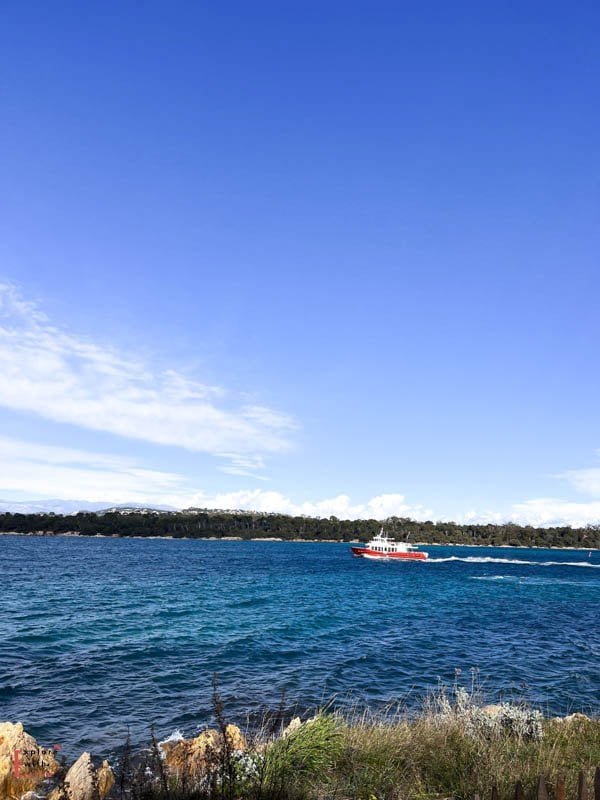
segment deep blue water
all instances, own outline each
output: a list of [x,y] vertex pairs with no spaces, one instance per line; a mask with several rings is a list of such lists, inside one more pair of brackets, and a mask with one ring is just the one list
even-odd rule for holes
[[178,728],[189,734],[210,719],[211,676],[215,671],[231,718],[241,722],[256,709],[277,706],[282,690],[303,709],[338,695],[338,703],[365,701],[377,706],[399,699],[411,706],[440,681],[453,682],[457,668],[467,684],[475,668],[490,699],[522,697],[550,713],[600,710],[600,552],[450,547],[428,547],[432,560],[427,563],[376,563],[350,557],[348,544],[20,537],[0,535],[0,719],[19,720],[43,742],[60,742],[68,753],[90,748],[101,755],[121,744],[129,727],[134,741],[146,741],[151,722],[160,737]]

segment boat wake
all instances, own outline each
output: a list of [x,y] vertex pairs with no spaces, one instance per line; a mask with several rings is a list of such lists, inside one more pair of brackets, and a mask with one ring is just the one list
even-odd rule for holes
[[559,561],[538,561],[515,559],[491,557],[481,557],[471,556],[467,557],[452,556],[443,558],[429,558],[421,563],[430,564],[452,562],[481,563],[527,565],[549,567],[557,566],[564,567],[582,567],[600,569],[600,565],[586,561],[567,562]]
[[585,585],[586,587],[596,586],[588,581],[582,583],[581,579],[568,579],[548,574],[546,577],[527,575],[503,575],[469,576],[469,580],[477,581],[494,582],[504,581],[510,584],[514,584],[532,586],[573,586],[580,588]]

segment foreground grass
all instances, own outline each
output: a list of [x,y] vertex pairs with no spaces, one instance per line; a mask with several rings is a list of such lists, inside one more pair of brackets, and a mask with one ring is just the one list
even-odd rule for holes
[[343,755],[331,765],[330,782],[338,797],[375,798],[400,798],[404,800],[449,797],[465,800],[477,794],[489,797],[493,787],[497,787],[500,798],[513,799],[515,782],[520,779],[527,795],[533,796],[538,775],[544,774],[551,788],[558,775],[565,775],[567,795],[575,796],[578,771],[584,769],[592,781],[595,766],[600,764],[600,722],[596,720],[578,720],[569,723],[548,721],[543,725],[543,737],[537,741],[509,734],[491,737],[466,732],[463,724],[457,720],[437,724],[429,719],[421,719],[411,723],[392,725],[376,724],[342,725]]
[[536,713],[510,706],[501,725],[502,716],[487,716],[467,697],[455,703],[426,709],[419,717],[409,720],[392,720],[365,715],[350,717],[322,713],[275,736],[258,734],[243,752],[232,751],[223,734],[223,746],[216,749],[200,771],[169,773],[155,748],[151,757],[133,776],[121,775],[112,796],[131,797],[135,800],[187,800],[315,800],[440,800],[444,798],[471,800],[477,793],[485,799],[495,786],[500,800],[513,800],[516,780],[522,781],[526,798],[533,798],[538,775],[545,775],[551,799],[555,794],[555,782],[560,775],[565,777],[567,798],[575,798],[579,770],[584,770],[592,787],[595,767],[600,764],[600,721],[578,715],[568,720],[544,720],[535,716],[533,726],[514,724]]

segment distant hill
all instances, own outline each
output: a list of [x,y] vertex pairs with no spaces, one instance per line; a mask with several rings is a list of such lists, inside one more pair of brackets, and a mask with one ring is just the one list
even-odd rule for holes
[[134,503],[116,505],[110,508],[106,508],[106,502],[92,502],[57,499],[39,500],[19,502],[0,500],[0,513],[13,513],[30,514],[51,513],[65,515],[81,512],[97,512],[121,510],[128,511],[173,511],[176,509],[165,506],[159,507],[149,507]]

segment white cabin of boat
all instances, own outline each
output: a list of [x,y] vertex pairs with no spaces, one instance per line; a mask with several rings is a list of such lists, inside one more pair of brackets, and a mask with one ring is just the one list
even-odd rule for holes
[[383,528],[379,532],[368,544],[369,551],[370,550],[383,553],[397,553],[408,552],[414,549],[411,545],[406,542],[398,542],[392,539],[386,534],[385,534]]

